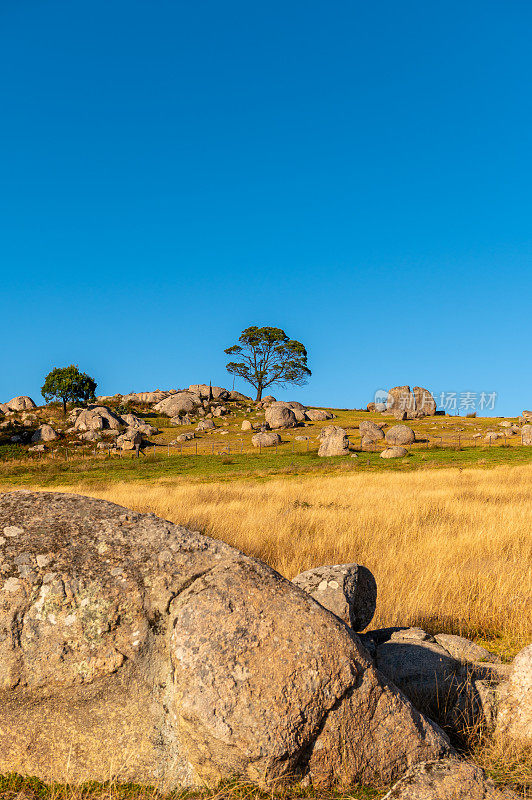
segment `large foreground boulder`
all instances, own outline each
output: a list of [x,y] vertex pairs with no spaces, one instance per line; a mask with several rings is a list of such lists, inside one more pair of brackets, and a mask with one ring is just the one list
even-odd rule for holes
[[385,796],[382,800],[518,800],[518,795],[508,790],[498,790],[495,785],[486,775],[482,769],[472,763],[455,759],[443,759],[438,761],[422,763],[411,768]]
[[375,613],[377,597],[377,586],[374,576],[368,568],[357,564],[340,564],[342,565],[324,566],[305,571],[301,573],[292,579],[293,583],[307,592],[322,605],[348,624],[356,631],[361,631],[369,625]]
[[331,613],[269,567],[222,543],[150,515],[140,515],[104,501],[69,494],[17,492],[0,495],[2,574],[0,586],[0,729],[2,733],[0,773],[14,772],[62,781],[112,778],[164,788],[205,785],[236,777],[264,784],[273,779],[308,775],[315,785],[394,780],[416,762],[439,758],[452,751],[443,732],[420,714],[398,690],[378,674],[356,635]]

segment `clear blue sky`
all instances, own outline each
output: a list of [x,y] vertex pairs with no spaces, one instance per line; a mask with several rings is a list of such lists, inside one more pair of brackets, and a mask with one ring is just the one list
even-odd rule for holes
[[532,259],[531,149],[532,5],[528,0],[424,2],[295,1],[65,0],[3,0],[0,4],[0,139],[1,342],[0,401],[22,393],[38,398],[43,378],[52,367],[76,363],[97,379],[99,393],[179,387],[198,381],[230,386],[223,349],[235,343],[241,330],[251,324],[280,326],[307,346],[313,375],[307,387],[274,393],[316,404],[350,407],[366,405],[376,389],[409,382],[445,392],[498,392],[497,413],[510,415],[532,405],[532,375],[530,371]]

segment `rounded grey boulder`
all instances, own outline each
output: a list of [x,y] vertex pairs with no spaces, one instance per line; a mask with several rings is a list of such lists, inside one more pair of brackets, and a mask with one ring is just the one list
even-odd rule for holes
[[361,438],[365,440],[366,444],[373,443],[384,439],[384,433],[380,427],[375,423],[371,421],[360,421],[359,428]]
[[388,444],[402,446],[414,443],[415,439],[415,433],[411,428],[405,425],[394,425],[385,433],[385,439]]
[[34,401],[28,396],[17,396],[10,400],[5,404],[9,410],[17,412],[20,411],[35,409],[37,407]]
[[349,453],[349,440],[345,429],[333,425],[323,428],[319,436],[320,442],[318,453],[318,457],[330,457],[334,456],[345,455]]
[[370,570],[363,566],[354,563],[320,567],[305,571],[293,578],[292,582],[304,590],[326,608],[331,611],[356,631],[361,631],[369,625],[375,613],[377,597],[377,587],[375,579]]
[[382,800],[518,800],[518,795],[511,791],[506,789],[499,790],[487,776],[481,768],[470,762],[457,760],[453,758],[423,763],[412,767],[385,796]]
[[265,415],[265,419],[270,428],[275,429],[291,427],[295,427],[297,424],[297,420],[293,409],[285,405],[278,405],[277,403],[269,406],[266,411]]
[[310,409],[305,412],[305,418],[311,421],[325,421],[333,418],[333,414],[330,412],[323,409]]
[[269,447],[274,446],[280,443],[281,441],[279,434],[273,431],[263,431],[254,435],[251,440],[254,447]]
[[386,449],[381,452],[380,457],[386,459],[400,458],[404,457],[408,455],[408,451],[404,447],[396,446],[386,448]]
[[53,441],[59,438],[57,433],[51,425],[47,424],[41,424],[34,433],[31,438],[31,442],[34,443]]

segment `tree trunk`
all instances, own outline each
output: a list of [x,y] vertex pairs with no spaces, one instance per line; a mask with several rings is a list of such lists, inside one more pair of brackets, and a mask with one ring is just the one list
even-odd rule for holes
[[66,400],[65,398],[62,398],[63,410],[63,415],[66,416],[67,411]]
[[261,401],[263,388],[260,384],[257,390],[256,402],[257,402]]

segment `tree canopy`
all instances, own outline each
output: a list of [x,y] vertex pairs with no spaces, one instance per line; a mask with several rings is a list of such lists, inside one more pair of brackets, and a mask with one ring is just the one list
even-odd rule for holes
[[229,362],[226,366],[229,373],[240,377],[253,386],[257,392],[256,401],[260,400],[264,389],[270,386],[304,385],[311,373],[307,365],[307,352],[302,343],[288,338],[287,334],[280,328],[252,326],[246,329],[240,335],[238,344],[226,349],[225,354],[237,356],[240,360]]
[[71,366],[60,368],[55,368],[46,376],[45,381],[41,389],[41,393],[46,402],[48,403],[54,400],[61,400],[63,404],[63,410],[66,414],[66,406],[67,402],[87,403],[95,398],[96,381],[85,373],[81,373],[76,365],[69,365]]

